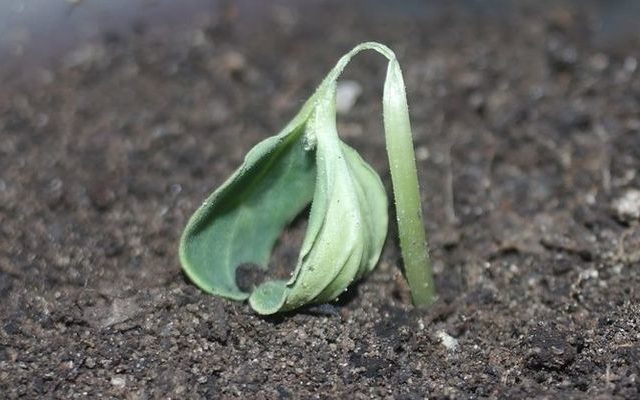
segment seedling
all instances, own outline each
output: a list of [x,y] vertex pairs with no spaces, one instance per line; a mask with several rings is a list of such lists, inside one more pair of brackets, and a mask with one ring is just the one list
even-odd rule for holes
[[[204,291],[236,300],[248,300],[253,309],[260,314],[271,314],[295,309],[305,305],[326,303],[338,297],[352,281],[359,279],[372,270],[377,263],[387,234],[388,216],[385,191],[378,175],[354,150],[339,139],[336,123],[336,81],[353,56],[364,50],[374,50],[389,59],[383,94],[384,129],[391,173],[402,256],[414,304],[420,307],[434,302],[435,293],[422,216],[416,167],[403,77],[394,53],[387,46],[369,41],[357,46],[341,58],[297,114],[280,133],[259,143],[248,153],[239,169],[204,201],[191,218],[182,236],[179,250],[182,267],[191,280]],[[254,264],[265,270],[274,246],[283,229],[311,202],[308,225],[295,269],[288,280],[271,280],[261,283],[250,293],[242,291],[236,284],[236,269],[243,264]]]

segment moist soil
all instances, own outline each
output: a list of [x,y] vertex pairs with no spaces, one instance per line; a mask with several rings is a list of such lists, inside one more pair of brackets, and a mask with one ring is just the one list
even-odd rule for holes
[[[640,50],[637,28],[623,35],[607,31],[600,22],[605,2],[517,2],[406,3],[395,8],[382,2],[335,2],[265,4],[250,15],[232,3],[205,10],[189,28],[132,26],[128,32],[108,32],[65,53],[49,66],[4,75],[0,100],[0,388],[1,398],[206,398],[215,399],[478,398],[640,399],[640,231],[634,190],[640,189]],[[178,239],[189,217],[207,195],[236,169],[251,146],[282,128],[342,53],[364,40],[378,40],[395,49],[404,71],[413,125],[425,217],[440,300],[428,310],[413,309],[401,269],[396,230],[392,225],[378,269],[334,303],[274,317],[258,317],[247,305],[204,294],[183,276],[177,257]],[[381,121],[381,94],[386,62],[375,55],[361,55],[348,67],[344,78],[358,80],[363,92],[351,110],[339,118],[340,135],[376,168],[391,193]],[[294,263],[303,228],[287,231],[271,263],[277,268]]]

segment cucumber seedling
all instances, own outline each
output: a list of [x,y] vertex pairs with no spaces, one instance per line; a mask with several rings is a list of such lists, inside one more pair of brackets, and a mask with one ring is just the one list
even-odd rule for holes
[[[339,139],[336,123],[336,81],[353,56],[364,50],[374,50],[388,59],[383,95],[383,112],[385,136],[393,189],[402,257],[414,305],[419,306],[430,305],[436,298],[422,215],[416,166],[404,83],[400,67],[394,53],[387,46],[369,41],[357,46],[341,58],[294,118],[276,135],[265,139],[248,152],[243,163],[235,173],[206,199],[190,219],[180,241],[179,253],[182,267],[189,278],[204,291],[235,300],[247,300],[258,314],[270,314],[293,310],[308,304],[321,304],[335,299],[355,280],[359,279],[372,270],[378,262],[387,233],[388,222],[387,199],[380,177],[354,150]],[[273,247],[285,227],[311,203],[308,225],[295,269],[288,280],[274,279],[261,283],[249,294],[236,285],[236,271],[239,265],[251,263],[266,270]]]

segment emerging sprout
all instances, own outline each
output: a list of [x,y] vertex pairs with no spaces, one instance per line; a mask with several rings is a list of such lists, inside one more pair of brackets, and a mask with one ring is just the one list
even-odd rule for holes
[[[368,42],[359,45],[342,57],[298,113],[280,133],[259,143],[248,153],[239,169],[203,203],[191,218],[182,236],[180,244],[180,260],[185,273],[204,291],[236,300],[248,300],[254,310],[263,315],[296,309],[307,304],[328,303],[345,290],[351,282],[362,277],[373,269],[377,263],[385,240],[388,222],[387,199],[379,176],[355,151],[339,139],[336,126],[336,81],[353,56],[363,50],[375,50],[389,60],[383,95],[383,111],[385,135],[391,173],[402,254],[414,304],[418,306],[429,305],[434,301],[435,293],[422,218],[419,191],[404,83],[399,65],[392,50],[378,43]],[[311,202],[309,222],[296,267],[289,280],[265,281],[249,293],[240,290],[236,283],[236,269],[242,264],[252,263],[266,270],[272,249],[282,230]]]

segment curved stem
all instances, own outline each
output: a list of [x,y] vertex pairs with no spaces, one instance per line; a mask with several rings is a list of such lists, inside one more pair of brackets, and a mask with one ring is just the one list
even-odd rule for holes
[[383,94],[383,111],[385,138],[391,174],[402,257],[404,262],[406,275],[411,291],[413,303],[417,306],[426,306],[432,304],[436,298],[431,261],[429,255],[421,208],[420,193],[405,88],[401,70],[393,51],[386,46],[375,42],[366,42],[355,47],[340,59],[318,88],[311,101],[315,103],[320,95],[331,88],[353,56],[364,50],[374,50],[389,59]]

